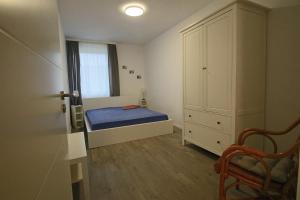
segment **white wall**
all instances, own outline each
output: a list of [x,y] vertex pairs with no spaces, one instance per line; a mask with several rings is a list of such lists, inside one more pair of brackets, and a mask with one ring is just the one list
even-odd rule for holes
[[[289,7],[273,9],[269,14],[268,41],[268,62],[267,85],[266,119],[266,125],[267,129],[278,130],[283,130],[294,120],[300,117],[300,6],[296,6],[294,7]],[[284,150],[292,144],[299,135],[300,131],[300,127],[289,135],[284,137],[279,144],[279,149]]]
[[[144,61],[143,46],[138,45],[124,44],[117,44],[117,50],[119,67],[120,83],[120,90],[121,96],[134,96],[138,98],[139,100],[141,92],[141,89],[145,87],[144,74]],[[127,70],[122,69],[122,65],[128,66]],[[133,70],[136,72],[133,74],[129,74],[129,70]],[[141,75],[143,79],[137,79],[137,75]]]
[[146,46],[145,51],[145,58],[146,66],[145,71],[146,79],[146,98],[149,104],[149,108],[162,112],[167,113],[169,117],[173,119],[176,126],[181,127],[182,125],[182,100],[183,96],[182,91],[182,79],[181,38],[177,36],[177,30],[172,30],[164,34],[154,40]]
[[[300,20],[300,6],[296,6],[294,7],[290,7],[274,9],[269,13],[268,42],[268,63],[267,86],[266,118],[266,125],[267,129],[280,130],[284,129],[294,120],[300,117],[300,53],[300,28],[299,24]],[[295,131],[291,132],[288,136],[278,137],[279,150],[282,151],[286,150],[299,136],[300,130],[299,126]],[[298,174],[297,199],[300,199],[300,169],[299,167]],[[266,145],[267,149],[271,149],[270,145]]]

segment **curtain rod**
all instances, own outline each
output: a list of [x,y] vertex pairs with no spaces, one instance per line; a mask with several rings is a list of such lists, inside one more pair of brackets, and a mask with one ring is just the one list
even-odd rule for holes
[[89,43],[104,44],[118,44],[115,42],[105,41],[107,42],[96,40],[89,40],[74,38],[70,37],[66,37],[66,40],[69,41],[75,41]]

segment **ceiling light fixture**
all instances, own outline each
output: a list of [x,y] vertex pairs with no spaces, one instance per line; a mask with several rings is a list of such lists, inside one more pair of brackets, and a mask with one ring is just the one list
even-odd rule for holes
[[125,7],[124,11],[126,15],[134,17],[140,16],[144,14],[144,8],[140,6],[136,5],[132,5]]

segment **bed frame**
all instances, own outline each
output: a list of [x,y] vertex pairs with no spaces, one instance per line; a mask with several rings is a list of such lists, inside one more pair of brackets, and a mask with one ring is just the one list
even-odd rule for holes
[[[154,122],[132,125],[106,129],[96,130],[91,130],[90,124],[85,116],[84,117],[87,130],[88,142],[88,148],[94,148],[114,144],[135,140],[146,138],[173,133],[173,121],[172,119]],[[84,109],[86,110],[111,106],[122,106],[132,104],[136,104],[134,97],[125,96],[121,97],[110,97],[102,99],[95,99],[83,100]],[[107,104],[108,101],[114,104]]]

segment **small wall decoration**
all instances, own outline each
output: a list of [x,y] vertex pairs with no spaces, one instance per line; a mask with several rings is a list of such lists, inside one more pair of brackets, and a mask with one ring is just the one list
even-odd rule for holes
[[[129,69],[129,74],[134,74],[135,72],[135,70],[133,70]],[[122,69],[127,70],[128,68],[128,67],[124,65],[123,64]],[[138,79],[142,79],[142,76],[141,75],[137,75],[136,78]]]

